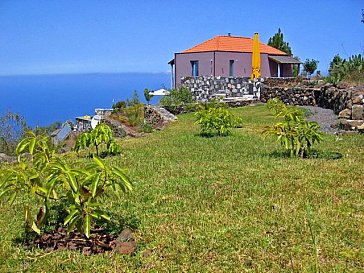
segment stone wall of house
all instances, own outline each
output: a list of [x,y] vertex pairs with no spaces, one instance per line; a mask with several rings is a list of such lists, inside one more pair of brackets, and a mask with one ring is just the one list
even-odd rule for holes
[[246,78],[238,77],[206,76],[200,76],[198,77],[186,77],[181,79],[181,84],[186,87],[190,90],[192,94],[194,99],[201,102],[209,101],[211,99],[221,97],[241,97],[244,95],[253,95],[253,90],[249,86],[250,80]]

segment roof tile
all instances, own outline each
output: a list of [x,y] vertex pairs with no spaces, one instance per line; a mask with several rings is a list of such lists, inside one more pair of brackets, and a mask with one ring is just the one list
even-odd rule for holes
[[[209,51],[221,51],[242,52],[248,52],[248,53],[252,52],[253,46],[253,39],[251,38],[235,36],[217,36],[213,38],[195,46],[182,52],[185,53],[206,52]],[[260,43],[260,49],[261,53],[266,53],[272,55],[288,55],[288,54],[261,42]]]

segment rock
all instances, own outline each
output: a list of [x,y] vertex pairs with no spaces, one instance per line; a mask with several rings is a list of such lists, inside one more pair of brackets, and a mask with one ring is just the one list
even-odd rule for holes
[[122,254],[131,254],[135,252],[137,247],[137,243],[136,243],[134,235],[130,229],[124,229],[119,235],[115,241],[115,245],[113,248],[114,251],[119,253]]
[[360,133],[364,133],[364,123],[361,125],[357,126],[357,128]]
[[4,162],[10,163],[14,163],[17,162],[17,157],[13,156],[9,156],[3,153],[0,153],[0,164]]
[[363,119],[364,106],[362,105],[353,105],[352,108],[352,119],[355,120],[359,120]]
[[116,244],[114,248],[114,251],[124,255],[133,254],[136,250],[137,245],[135,241],[130,241],[132,242],[128,242],[116,243]]
[[354,130],[359,127],[364,123],[364,120],[347,120],[347,122],[351,129],[355,129]]
[[134,241],[135,239],[134,235],[130,229],[124,229],[119,235],[115,241],[117,242],[121,242]]
[[339,113],[339,118],[350,119],[351,117],[352,111],[349,109],[345,109],[340,112]]
[[151,256],[153,252],[151,251],[153,250],[147,249],[144,251],[143,250],[142,257],[146,257]]
[[354,96],[352,99],[352,103],[355,104],[362,104],[363,102],[363,95],[356,95],[358,96]]

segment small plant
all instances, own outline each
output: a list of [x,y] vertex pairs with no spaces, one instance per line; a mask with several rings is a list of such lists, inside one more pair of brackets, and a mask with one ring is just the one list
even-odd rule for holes
[[90,147],[95,147],[96,151],[96,155],[99,156],[99,147],[102,145],[106,145],[106,149],[107,153],[113,155],[120,154],[121,150],[120,146],[113,140],[112,131],[110,127],[104,123],[100,123],[90,132],[85,132],[78,136],[75,146],[75,151],[78,152],[83,149],[88,149],[90,157],[91,155]]
[[303,112],[294,108],[289,108],[281,101],[277,98],[268,100],[268,108],[272,110],[276,118],[280,118],[281,121],[272,126],[267,127],[263,132],[264,136],[272,135],[277,137],[277,141],[280,141],[281,145],[290,153],[290,156],[294,156],[307,157],[314,143],[322,141],[323,133],[318,132],[319,126],[317,122],[309,122],[305,121]]
[[132,99],[130,101],[128,98],[126,102],[128,107],[133,106],[141,104],[141,101],[139,99],[138,92],[135,90],[134,90]]
[[231,132],[230,128],[234,128],[241,123],[241,120],[233,115],[225,106],[225,105],[217,101],[214,101],[201,105],[199,111],[195,113],[196,120],[195,123],[200,125],[200,134],[203,136],[212,136],[215,132],[220,136],[228,136]]
[[[108,200],[103,198],[109,189],[115,192],[119,188],[125,192],[132,189],[130,181],[123,170],[115,166],[109,166],[96,156],[93,157],[93,162],[85,164],[76,162],[71,165],[60,158],[55,157],[55,150],[51,147],[49,136],[44,136],[36,135],[32,132],[28,132],[26,137],[18,144],[16,151],[18,155],[18,165],[14,167],[0,172],[0,197],[5,197],[12,205],[17,196],[26,201],[24,207],[26,223],[36,233],[40,234],[43,223],[47,220],[52,202],[61,201],[70,205],[67,207],[68,214],[63,220],[68,232],[72,231],[75,227],[89,237],[92,224],[94,219],[105,221],[110,219],[106,211],[102,210],[102,203]],[[34,204],[30,196],[36,197],[40,206],[36,217],[32,217],[32,208]]]
[[150,123],[144,122],[142,126],[142,131],[145,133],[152,133],[153,129],[153,127]]

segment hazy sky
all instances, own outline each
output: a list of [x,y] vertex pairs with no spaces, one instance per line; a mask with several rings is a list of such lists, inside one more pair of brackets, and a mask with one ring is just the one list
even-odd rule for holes
[[364,53],[364,25],[361,21],[361,11],[364,7],[364,0],[268,1],[211,1],[185,0],[181,1],[163,0],[149,1],[97,0],[0,0],[0,75],[55,73],[113,72],[162,72],[169,71],[168,61],[173,58],[173,53],[181,51],[213,37],[231,32],[232,35],[252,37],[254,32],[259,32],[261,41],[266,42],[280,27],[284,34],[285,40],[289,42],[295,55],[299,56],[302,60],[314,58],[320,61],[319,68],[322,72],[327,71],[329,62],[336,53],[345,58],[353,54]]

